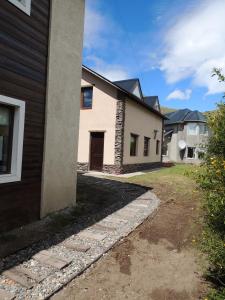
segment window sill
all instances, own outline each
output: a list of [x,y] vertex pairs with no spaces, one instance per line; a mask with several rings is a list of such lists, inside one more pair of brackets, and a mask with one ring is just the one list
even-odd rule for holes
[[5,175],[0,175],[0,184],[6,183],[15,182],[21,181],[21,176],[13,174],[3,174]]
[[81,110],[91,110],[93,108],[91,107],[87,107],[89,108],[83,107],[81,107]]

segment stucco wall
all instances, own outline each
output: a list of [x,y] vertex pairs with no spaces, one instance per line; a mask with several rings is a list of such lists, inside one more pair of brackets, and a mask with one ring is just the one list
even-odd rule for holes
[[[124,151],[123,164],[130,164],[156,162],[160,162],[161,160],[162,121],[162,119],[153,113],[133,101],[128,99],[125,106],[125,119],[124,142]],[[139,135],[138,142],[138,151],[137,156],[130,156],[130,135],[131,133]],[[149,156],[144,156],[144,136],[151,138],[150,143],[150,147]],[[160,154],[156,155],[156,141],[160,139],[160,146],[159,153]],[[158,130],[156,139],[154,139],[154,130]]]
[[80,114],[79,140],[78,157],[78,163],[89,163],[90,149],[90,132],[99,131],[105,131],[104,148],[104,157],[103,164],[114,164],[115,156],[115,126],[116,122],[117,92],[115,88],[111,87],[106,84],[101,80],[95,77],[91,74],[84,70],[83,70],[82,74],[82,78],[81,86],[86,86],[94,83],[93,92],[93,98],[92,109],[81,109]]
[[42,217],[49,213],[75,204],[76,198],[76,167],[78,140],[79,112],[80,108],[80,91],[81,69],[81,59],[83,35],[84,11],[85,0],[69,0],[65,1],[59,0],[52,0],[52,5],[50,25],[50,41],[48,71],[46,117],[45,140],[43,169],[41,213]]

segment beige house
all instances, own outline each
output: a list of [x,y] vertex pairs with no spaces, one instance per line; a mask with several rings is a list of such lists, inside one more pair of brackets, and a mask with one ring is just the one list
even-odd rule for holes
[[87,67],[83,66],[82,72],[80,121],[79,136],[78,159],[78,169],[82,171],[94,170],[112,173],[124,173],[153,168],[161,164],[161,153],[163,122],[164,118],[160,111],[158,97],[143,97],[139,80],[135,79],[113,82],[108,80]]

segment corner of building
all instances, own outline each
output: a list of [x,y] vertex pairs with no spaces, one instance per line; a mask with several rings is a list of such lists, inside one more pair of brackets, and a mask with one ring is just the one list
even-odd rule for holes
[[75,205],[76,199],[76,185],[77,173],[76,169],[77,161],[78,135],[79,123],[80,101],[81,66],[82,54],[84,14],[84,0],[69,0],[65,1],[55,0],[51,2],[50,34],[49,41],[48,73],[46,103],[45,136],[42,182],[41,218],[52,212],[71,206]]

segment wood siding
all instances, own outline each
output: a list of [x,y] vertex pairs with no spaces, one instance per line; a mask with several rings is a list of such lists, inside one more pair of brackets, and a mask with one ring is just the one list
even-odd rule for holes
[[49,19],[49,15],[50,5],[49,0],[32,0],[30,17],[6,0],[0,0],[0,94],[26,101],[26,107],[23,157],[22,172],[22,180],[16,183],[0,184],[0,232],[8,230],[38,219],[40,214],[41,183],[43,154],[45,110],[47,66]]

